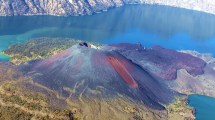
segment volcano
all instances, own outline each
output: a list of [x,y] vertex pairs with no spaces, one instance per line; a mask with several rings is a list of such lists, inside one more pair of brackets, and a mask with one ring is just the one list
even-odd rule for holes
[[104,45],[96,47],[92,47],[92,45],[77,44],[68,49],[43,60],[32,61],[27,64],[21,65],[20,69],[27,75],[32,77],[34,82],[38,83],[58,92],[63,96],[70,96],[64,88],[71,88],[73,90],[72,98],[77,98],[81,95],[85,97],[94,99],[98,98],[107,99],[115,98],[120,96],[124,96],[130,100],[138,103],[142,103],[147,106],[154,109],[163,110],[165,109],[163,105],[171,102],[178,96],[182,96],[182,94],[172,90],[164,83],[164,81],[175,78],[177,69],[184,69],[193,75],[202,74],[205,63],[204,61],[200,59],[187,54],[181,53],[173,50],[165,49],[160,47],[146,48],[139,44],[124,44]]

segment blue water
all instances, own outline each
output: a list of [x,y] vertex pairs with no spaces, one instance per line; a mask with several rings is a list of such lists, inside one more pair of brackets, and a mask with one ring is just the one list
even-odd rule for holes
[[189,106],[194,107],[195,107],[196,111],[196,120],[215,120],[215,98],[199,95],[190,95],[188,98],[189,102]]
[[[111,9],[110,11],[99,14],[95,14],[91,16],[67,17],[41,16],[28,16],[6,17],[0,17],[0,51],[7,48],[9,45],[17,43],[22,43],[32,38],[43,37],[66,37],[73,38],[100,43],[112,43],[127,42],[132,43],[141,42],[144,46],[160,45],[164,47],[179,50],[184,49],[195,50],[200,52],[209,53],[213,54],[215,57],[215,15],[179,8],[169,7],[165,6],[151,5],[126,5],[128,6],[117,8]],[[4,56],[0,55],[0,60],[7,60]]]
[[9,56],[5,56],[5,55],[0,53],[0,60],[5,61],[9,61],[10,59],[10,57]]

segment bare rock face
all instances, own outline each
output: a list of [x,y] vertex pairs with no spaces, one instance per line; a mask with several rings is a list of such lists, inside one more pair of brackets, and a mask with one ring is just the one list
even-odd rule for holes
[[0,15],[3,16],[25,15],[56,15],[64,16],[72,15],[80,15],[91,14],[95,12],[100,12],[100,11],[109,9],[109,8],[121,6],[125,4],[154,4],[171,6],[178,7],[195,10],[199,11],[203,11],[209,13],[215,14],[215,4],[213,1],[205,0],[1,0],[0,3]]
[[94,12],[96,12],[110,8],[111,7],[124,5],[122,0],[1,0],[0,3],[1,8],[0,9],[0,15],[6,16],[21,15],[38,15],[42,14],[55,15],[76,15],[91,14]]

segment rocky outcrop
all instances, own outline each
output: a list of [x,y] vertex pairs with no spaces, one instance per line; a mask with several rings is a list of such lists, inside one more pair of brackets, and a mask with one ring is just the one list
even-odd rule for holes
[[1,0],[0,3],[0,15],[3,16],[27,15],[66,15],[64,16],[71,15],[80,15],[91,14],[95,12],[99,12],[103,10],[106,10],[113,7],[117,7],[121,6],[125,4],[154,4],[165,5],[184,8],[202,11],[214,14],[215,12],[215,2],[207,0]]
[[199,53],[195,51],[185,50],[184,50],[180,52],[182,52],[200,58],[206,62],[207,64],[204,69],[204,74],[198,76],[194,76],[190,75],[187,71],[183,70],[178,70],[177,75],[177,79],[174,81],[168,83],[171,88],[177,91],[180,91],[180,93],[187,94],[199,94],[208,96],[215,97],[215,80],[214,82],[215,74],[215,60],[212,55],[208,54]]

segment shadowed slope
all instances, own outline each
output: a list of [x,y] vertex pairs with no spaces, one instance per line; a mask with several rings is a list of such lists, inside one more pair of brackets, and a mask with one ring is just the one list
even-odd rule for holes
[[145,70],[155,77],[160,78],[158,79],[172,80],[177,78],[177,70],[181,69],[185,69],[188,73],[194,76],[199,75],[204,73],[203,69],[206,65],[206,64],[203,60],[196,57],[194,57],[188,54],[178,52],[174,50],[167,49],[157,46],[155,46],[151,48],[145,48],[140,45],[136,44],[137,45],[132,44],[122,43],[123,44],[110,45],[114,47],[108,48],[114,50],[118,52],[133,62],[139,65]]

